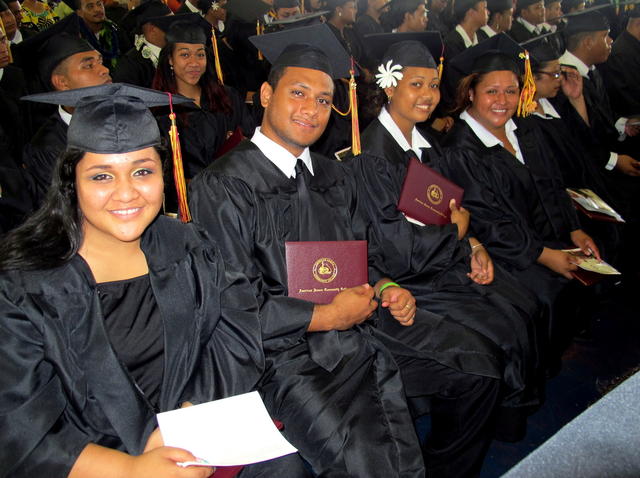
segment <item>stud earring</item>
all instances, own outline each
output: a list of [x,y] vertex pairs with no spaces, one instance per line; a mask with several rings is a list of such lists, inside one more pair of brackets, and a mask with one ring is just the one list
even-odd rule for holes
[[342,12],[338,12],[338,16],[341,17],[342,16]]

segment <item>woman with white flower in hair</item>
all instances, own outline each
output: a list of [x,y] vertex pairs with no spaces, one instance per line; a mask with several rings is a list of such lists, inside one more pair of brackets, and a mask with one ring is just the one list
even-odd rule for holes
[[384,101],[377,118],[361,134],[362,154],[349,162],[363,195],[362,207],[372,219],[371,226],[378,238],[387,238],[384,247],[385,264],[394,278],[414,295],[420,308],[444,315],[480,333],[502,349],[505,361],[503,376],[505,394],[502,399],[500,437],[511,441],[519,439],[524,435],[527,416],[538,403],[539,361],[535,327],[541,313],[536,298],[503,270],[494,270],[494,264],[482,244],[467,234],[470,217],[468,211],[451,201],[451,223],[441,226],[426,226],[406,217],[396,209],[410,160],[430,165],[437,163],[443,152],[432,136],[416,126],[428,119],[440,100],[440,72],[431,52],[438,56],[442,50],[440,35],[436,32],[400,33],[368,36],[368,41],[381,60],[375,79]]

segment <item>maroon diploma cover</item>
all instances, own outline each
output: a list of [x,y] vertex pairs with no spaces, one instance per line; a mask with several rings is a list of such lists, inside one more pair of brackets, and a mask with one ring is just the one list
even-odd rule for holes
[[448,205],[451,199],[456,199],[456,205],[460,207],[464,190],[431,168],[421,163],[413,157],[409,163],[397,207],[402,212],[407,216],[425,224],[444,225],[450,223],[451,211]]
[[310,241],[308,242],[285,242],[289,297],[299,298],[319,304],[327,304],[341,291],[351,287],[368,283],[368,272],[367,241]]

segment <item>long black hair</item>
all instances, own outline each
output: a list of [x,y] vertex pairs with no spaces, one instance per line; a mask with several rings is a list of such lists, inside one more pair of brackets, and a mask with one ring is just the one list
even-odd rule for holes
[[[86,152],[71,148],[60,154],[52,178],[52,182],[43,205],[21,225],[4,236],[0,242],[0,271],[11,270],[43,270],[57,267],[68,261],[78,252],[83,240],[82,230],[83,216],[78,204],[76,185],[76,167]],[[166,148],[163,144],[155,147],[162,162],[166,164]]]

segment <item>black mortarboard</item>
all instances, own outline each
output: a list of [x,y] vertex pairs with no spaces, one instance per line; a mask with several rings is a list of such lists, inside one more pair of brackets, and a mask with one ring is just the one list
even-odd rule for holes
[[0,12],[3,12],[9,10],[9,8],[7,4],[2,0],[0,0]]
[[[51,75],[55,68],[66,59],[75,54],[85,52],[94,51],[94,48],[85,40],[73,34],[63,32],[53,36],[43,43],[37,51],[38,65],[38,72],[43,82],[49,86]],[[33,40],[38,36],[34,36],[28,40]]]
[[228,0],[226,7],[228,15],[247,23],[254,23],[259,19],[260,19],[271,10],[271,6],[268,4],[260,0]]
[[[381,10],[383,9],[395,16],[397,14],[401,13],[414,12],[421,4],[425,4],[426,8],[426,0],[391,0],[383,6]],[[480,1],[482,0],[475,0]]]
[[371,53],[379,63],[386,65],[390,59],[394,65],[399,65],[403,67],[420,67],[437,69],[437,65],[434,58],[439,58],[442,54],[442,40],[439,32],[430,31],[428,32],[414,32],[392,33],[376,34],[366,35],[365,39]]
[[152,23],[165,31],[169,25],[169,20],[162,20],[172,13],[171,9],[163,2],[159,0],[151,0],[141,4],[129,12],[128,15],[133,15],[135,18],[135,23],[138,28],[148,22]]
[[529,7],[529,6],[540,2],[543,0],[517,0],[517,7],[518,11],[520,11],[525,8]]
[[529,42],[526,47],[529,52],[532,69],[535,73],[543,64],[560,58],[561,54],[547,38],[544,38],[534,39],[534,41]]
[[451,66],[466,76],[472,73],[484,73],[493,71],[504,70],[512,71],[519,75],[523,74],[524,66],[524,61],[519,55],[525,51],[505,33],[500,33],[492,37],[483,41],[477,45],[467,49],[453,58],[450,62]]
[[609,30],[610,26],[607,18],[598,11],[585,11],[567,18],[567,24],[564,30],[564,34],[566,38],[570,38],[572,36],[580,33],[601,31],[605,30]]
[[558,2],[562,2],[562,0],[545,0],[544,2],[545,6],[547,6],[554,3]]
[[455,18],[463,17],[465,13],[469,10],[474,8],[481,0],[453,0],[453,10]]
[[349,1],[355,1],[353,0],[325,0],[323,6],[323,8],[327,8],[328,10],[332,11],[336,8],[343,5]]
[[562,6],[563,12],[564,12],[568,13],[571,9],[575,9],[576,8],[581,4],[586,4],[585,0],[563,0],[562,2]]
[[[71,90],[31,95],[21,98],[30,101],[53,104],[62,104],[75,107],[67,134],[67,147],[100,154],[119,154],[135,151],[160,144],[161,137],[156,120],[148,108],[170,104],[168,94],[158,91],[120,83]],[[175,94],[172,98],[174,104],[191,102],[192,100]]]
[[627,10],[626,13],[629,18],[636,18],[640,17],[640,4],[636,4],[631,7],[631,9]]
[[273,5],[273,9],[276,10],[282,8],[291,8],[300,7],[300,3],[299,0],[274,0]]
[[189,14],[175,15],[166,33],[166,42],[171,43],[207,44],[211,30],[211,26],[201,15],[194,13]]
[[262,35],[253,36],[249,38],[255,47],[261,51],[273,67],[289,66],[313,69],[323,71],[335,79],[349,77],[351,63],[349,55],[326,23],[306,27],[298,28]]
[[285,19],[272,21],[269,25],[272,26],[280,26],[284,29],[298,28],[312,25],[317,23],[321,23],[323,15],[327,15],[330,11],[322,11],[318,12],[314,12],[291,16]]
[[488,0],[487,5],[488,10],[492,13],[498,13],[512,8],[513,4],[512,0]]

